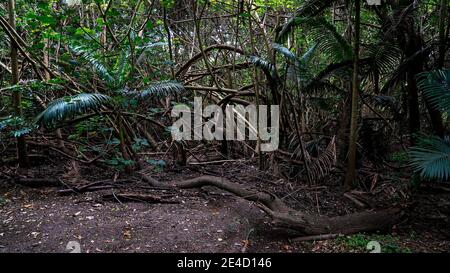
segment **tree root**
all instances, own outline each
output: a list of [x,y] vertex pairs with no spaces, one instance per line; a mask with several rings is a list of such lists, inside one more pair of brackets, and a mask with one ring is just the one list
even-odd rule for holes
[[350,234],[359,232],[381,230],[390,228],[399,221],[403,214],[401,208],[397,207],[390,208],[378,211],[367,211],[334,217],[330,217],[321,215],[314,215],[306,214],[288,207],[283,201],[276,196],[270,193],[250,190],[238,184],[230,182],[227,178],[211,176],[203,176],[180,182],[173,182],[172,185],[176,187],[185,189],[192,188],[197,188],[205,186],[213,186],[225,190],[245,199],[253,202],[273,219],[273,223],[277,226],[294,230],[306,235],[335,234]]
[[151,194],[144,194],[122,193],[115,193],[117,194],[112,194],[104,195],[102,198],[105,200],[110,200],[114,201],[114,200],[122,202],[138,202],[159,203],[169,203],[171,204],[180,203],[179,201],[171,198],[171,196],[159,196]]

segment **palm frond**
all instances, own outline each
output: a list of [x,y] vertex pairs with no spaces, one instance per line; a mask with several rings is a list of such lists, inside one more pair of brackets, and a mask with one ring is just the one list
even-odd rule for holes
[[114,82],[114,78],[110,73],[107,67],[103,64],[101,62],[98,57],[97,57],[91,52],[87,49],[82,46],[70,46],[71,50],[77,55],[78,55],[89,63],[95,70],[102,79],[109,84],[113,83]]
[[287,48],[279,44],[275,43],[273,43],[272,46],[273,49],[284,56],[286,59],[292,63],[294,63],[298,62],[298,60],[294,53],[292,52]]
[[318,81],[314,79],[311,79],[302,89],[303,91],[309,94],[327,95],[328,94],[345,94],[349,91],[346,91],[342,89],[336,85],[325,79],[323,80]]
[[298,18],[310,18],[319,14],[326,9],[332,6],[333,3],[338,2],[338,0],[306,0],[302,5],[286,23],[277,31],[276,40],[278,42],[284,41],[288,35],[299,23]]
[[101,107],[106,105],[108,102],[113,101],[111,97],[102,94],[94,93],[83,93],[74,96],[70,96],[57,99],[50,103],[47,108],[37,116],[36,121],[37,124],[52,125],[65,120],[69,118],[72,118],[79,114],[85,113],[89,111],[98,111]]
[[323,17],[318,17],[320,18],[315,18],[304,20],[304,22],[307,34],[313,41],[317,42],[317,49],[326,54],[332,62],[339,62],[352,59],[353,54],[351,46],[337,30],[334,25],[329,22]]
[[399,66],[401,59],[402,54],[398,46],[392,43],[388,43],[382,42],[382,43],[371,45],[367,49],[365,54],[366,56],[366,61],[362,70],[366,70],[369,72],[366,74],[373,76],[374,73],[378,73],[378,75],[391,74]]
[[[388,13],[379,18],[383,28],[383,35],[385,40],[397,39],[399,37],[405,36],[405,33],[409,33],[410,31],[414,29],[414,25],[417,8],[416,1],[411,1],[412,3],[405,4],[407,6],[402,5]],[[379,16],[383,13],[378,13]]]
[[450,69],[445,70],[438,70],[426,72],[421,73],[417,75],[417,84],[419,88],[423,93],[423,94],[430,102],[435,108],[441,111],[446,112],[450,114]]
[[307,64],[311,57],[313,55],[317,48],[318,43],[316,42],[314,45],[309,48],[302,56],[299,61],[303,64]]
[[311,160],[310,168],[311,176],[314,181],[318,180],[329,174],[334,167],[336,163],[337,158],[336,149],[335,137],[333,137],[329,143],[326,149],[316,158]]
[[154,97],[164,97],[184,92],[185,90],[184,86],[180,83],[176,81],[163,81],[159,82],[156,82],[147,87],[140,91],[138,96],[143,99],[143,98]]
[[335,62],[339,62],[352,59],[352,47],[337,30],[334,25],[327,21],[324,17],[320,17],[308,18],[297,17],[295,20],[296,25],[302,25],[305,32],[308,37],[317,43],[317,49],[324,53],[328,55],[329,59]]
[[[161,47],[167,45],[167,43],[165,42],[150,42],[148,43],[143,45],[136,48],[136,57],[137,55],[136,61],[137,59],[136,63],[139,64],[141,63],[145,55],[149,50],[154,48],[157,47]],[[128,53],[127,57],[130,57],[130,53]]]
[[383,95],[376,95],[365,93],[363,93],[362,92],[361,97],[365,102],[381,107],[390,107],[395,106],[396,101],[395,97],[391,96]]
[[118,58],[114,67],[113,75],[114,73],[116,80],[116,81],[114,85],[117,87],[122,87],[124,84],[126,79],[130,72],[131,68],[131,66],[128,57],[128,53],[123,51],[122,51],[119,58]]
[[137,47],[138,53],[138,54],[142,54],[146,51],[152,48],[157,47],[164,46],[168,44],[165,42],[150,42],[141,46]]
[[418,60],[416,59],[424,58],[428,55],[433,48],[432,46],[429,46],[418,51],[408,58],[402,61],[395,70],[389,74],[391,75],[384,84],[381,90],[382,95],[383,94],[389,94],[389,92],[401,82],[405,80],[406,74],[410,67],[412,65]]
[[411,147],[409,153],[410,157],[411,165],[422,177],[430,179],[446,179],[450,178],[450,140],[448,137],[443,139],[435,136],[426,139],[422,141],[422,143],[417,146]]
[[275,67],[273,64],[266,60],[260,57],[251,55],[253,56],[251,56],[248,57],[249,62],[253,64],[257,67],[261,68],[268,78],[269,77],[270,79],[274,79],[275,75]]

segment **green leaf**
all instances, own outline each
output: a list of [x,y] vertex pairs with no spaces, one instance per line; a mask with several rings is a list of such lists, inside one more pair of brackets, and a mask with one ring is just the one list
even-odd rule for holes
[[185,90],[184,86],[180,83],[179,82],[170,80],[171,81],[164,81],[153,83],[152,85],[148,86],[139,92],[139,98],[158,97],[164,97],[170,95],[172,95],[184,92]]
[[276,51],[281,54],[287,59],[293,63],[296,63],[298,60],[294,53],[292,52],[287,48],[279,44],[275,43],[273,45],[272,43],[272,48]]
[[99,111],[101,107],[106,105],[113,99],[110,97],[102,94],[94,93],[84,93],[73,96],[69,96],[58,99],[50,103],[46,109],[36,118],[36,123],[46,125],[46,126],[55,124],[63,121],[69,118],[72,118],[77,115],[85,113],[89,111]]
[[420,144],[411,148],[410,149],[409,153],[411,161],[411,165],[422,177],[430,179],[446,179],[450,178],[450,138],[447,137],[443,139],[436,136],[423,139]]
[[424,95],[436,109],[450,114],[450,69],[445,70],[438,70],[426,72],[421,73],[417,75],[417,82],[418,88],[422,91]]
[[47,15],[39,16],[38,15],[37,20],[41,22],[42,24],[47,25],[56,25],[57,21],[55,18],[48,14]]

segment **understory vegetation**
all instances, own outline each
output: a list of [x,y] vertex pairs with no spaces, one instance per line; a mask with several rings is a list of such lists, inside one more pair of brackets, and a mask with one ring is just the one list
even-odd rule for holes
[[[188,200],[186,193],[198,192],[200,199],[215,199],[214,194],[249,201],[254,211],[263,212],[271,224],[264,229],[281,228],[305,249],[304,241],[334,240],[332,245],[319,245],[326,251],[348,251],[367,252],[366,244],[374,240],[381,243],[384,252],[444,251],[450,247],[448,234],[450,177],[450,131],[449,2],[444,0],[386,1],[334,0],[239,0],[233,1],[157,0],[56,0],[42,1],[9,0],[0,4],[0,209],[22,205],[12,197],[17,189],[57,187],[48,196],[64,197],[95,193],[105,202],[126,203],[140,202],[182,207]],[[271,151],[260,149],[267,139],[258,132],[261,123],[253,127],[249,115],[233,115],[232,120],[248,125],[244,140],[221,139],[209,140],[175,140],[172,134],[174,120],[172,110],[184,106],[194,107],[194,97],[200,97],[203,105],[214,104],[225,110],[227,106],[279,106],[279,134],[277,150]],[[425,249],[409,242],[412,235],[428,228],[436,239]],[[239,251],[251,251],[251,228]],[[218,116],[204,115],[200,122],[201,127]],[[225,131],[228,124],[214,126],[214,131]],[[257,132],[256,139],[248,139],[252,132]]]

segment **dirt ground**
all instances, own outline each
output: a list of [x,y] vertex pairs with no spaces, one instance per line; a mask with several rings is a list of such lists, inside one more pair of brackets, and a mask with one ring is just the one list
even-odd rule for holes
[[[7,179],[0,179],[0,234],[0,252],[70,252],[66,245],[71,241],[79,242],[81,252],[355,252],[368,252],[365,247],[369,240],[379,240],[388,252],[450,252],[450,226],[449,222],[450,194],[446,192],[419,191],[416,195],[415,203],[408,212],[406,218],[388,233],[360,234],[321,241],[294,242],[290,240],[290,232],[273,228],[269,218],[252,203],[214,188],[183,190],[173,192],[145,187],[144,182],[136,181],[119,188],[76,194],[62,195],[58,192],[65,187],[31,188],[16,184]],[[229,164],[209,168],[179,169],[155,173],[155,177],[162,180],[184,179],[197,176],[203,173],[228,176],[232,180],[262,189],[270,189],[292,206],[306,211],[330,215],[338,215],[359,210],[352,202],[342,196],[342,192],[332,185],[308,187],[273,179],[267,174],[260,174],[253,166]],[[33,176],[52,177],[61,177],[70,183],[77,183],[87,177],[94,180],[105,176],[100,169],[91,168],[81,169],[76,177],[69,177],[71,168],[47,170],[40,167],[34,170]],[[169,195],[176,203],[165,204],[141,202],[122,202],[101,198],[106,194],[113,194],[143,191],[157,195]]]

